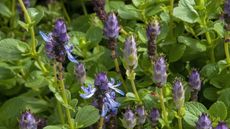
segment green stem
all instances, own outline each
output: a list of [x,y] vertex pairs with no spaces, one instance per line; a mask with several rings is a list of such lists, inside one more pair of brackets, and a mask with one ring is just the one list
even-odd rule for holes
[[37,61],[37,62],[43,73],[46,75],[48,72],[44,65],[43,64],[40,59],[39,60],[36,54],[35,60]]
[[[182,111],[182,107],[181,106],[178,110],[178,117],[179,115],[178,119],[178,123],[179,129],[183,129],[182,119],[183,117]],[[183,105],[184,105],[184,104],[183,103]]]
[[104,117],[100,117],[100,119],[98,129],[103,129],[104,121]]
[[62,0],[62,2],[63,12],[69,24],[71,23],[71,20],[66,9],[65,5],[64,4],[64,0]]
[[[63,125],[65,123],[64,116],[62,111],[62,107],[59,101],[57,99],[57,108],[60,120]],[[55,61],[53,66],[54,78],[54,82],[56,87],[55,87],[58,91],[58,84],[57,86],[58,82],[57,84],[58,81],[57,76],[56,63]]]
[[140,104],[142,104],[142,102],[138,94],[135,84],[134,79],[130,79],[131,84],[132,88],[133,91]]
[[162,118],[164,121],[168,129],[170,129],[169,123],[168,120],[168,114],[165,107],[164,100],[163,90],[164,89],[160,88],[160,101],[162,112],[162,114],[163,118]]
[[87,17],[88,13],[86,7],[83,1],[84,0],[81,0],[81,5],[85,16],[86,15]]
[[114,60],[114,64],[115,66],[116,72],[120,74],[120,78],[122,82],[122,85],[127,93],[128,90],[126,84],[121,74],[118,61],[116,57]]
[[226,58],[227,65],[228,64],[230,64],[230,59],[229,50],[228,43],[230,42],[226,42],[224,43],[224,47]]
[[[59,71],[60,85],[60,89],[64,103],[64,104],[68,105],[68,101],[67,96],[65,90],[64,82],[63,75],[63,71],[62,73],[63,69],[62,71],[63,68],[61,63],[59,63]],[[72,120],[70,110],[67,108],[65,108],[67,118],[70,129],[75,129],[74,126],[74,124]]]
[[182,126],[182,119],[180,118],[178,118],[178,121],[179,129],[183,129]]

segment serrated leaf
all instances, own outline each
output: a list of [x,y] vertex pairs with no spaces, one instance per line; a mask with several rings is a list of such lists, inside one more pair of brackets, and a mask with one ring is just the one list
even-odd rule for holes
[[39,10],[35,8],[28,8],[27,10],[32,20],[32,22],[35,22],[35,24],[39,23],[39,22],[43,17],[44,15],[44,11],[43,10]]
[[99,110],[92,106],[88,105],[89,106],[85,106],[79,109],[77,115],[76,113],[75,122],[76,122],[78,127],[80,128],[84,128],[89,126],[95,123],[99,120],[100,116],[99,114]]
[[87,31],[86,34],[86,38],[89,42],[90,40],[90,48],[92,48],[98,43],[102,40],[103,34],[103,33],[102,29],[96,26],[92,25]]
[[190,37],[183,36],[179,36],[178,38],[178,42],[182,43],[194,50],[195,50],[199,52],[207,51],[205,50],[207,49],[206,46],[203,44],[202,44],[200,40],[194,39]]
[[130,5],[126,5],[122,8],[118,9],[118,13],[121,18],[124,19],[140,19],[140,14],[139,10],[134,7],[135,6]]
[[213,117],[220,118],[218,119],[225,120],[227,116],[227,108],[223,102],[222,101],[218,101],[214,103],[214,105],[213,103],[209,109],[209,114]]
[[15,39],[10,39],[10,38],[8,39],[4,39],[0,41],[0,59],[3,60],[18,60],[23,58],[23,54],[28,50],[28,45],[25,43]]
[[194,126],[195,126],[195,124],[197,121],[199,116],[203,113],[207,112],[207,111],[206,107],[202,104],[198,102],[186,102],[185,105],[185,114],[183,118],[184,118],[184,119],[189,125]]

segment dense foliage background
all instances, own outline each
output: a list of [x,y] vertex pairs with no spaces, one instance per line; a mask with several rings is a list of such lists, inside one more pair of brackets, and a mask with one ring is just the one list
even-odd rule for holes
[[[153,71],[154,66],[148,57],[148,39],[146,35],[146,29],[149,23],[153,21],[158,21],[160,28],[160,33],[157,39],[157,51],[158,55],[164,55],[167,63],[167,73],[168,77],[166,85],[163,87],[164,97],[164,101],[168,114],[169,123],[172,128],[178,128],[177,119],[181,117],[184,129],[195,128],[199,116],[203,113],[207,113],[212,122],[213,127],[217,127],[218,121],[224,121],[230,126],[230,82],[229,84],[230,72],[229,70],[230,60],[225,57],[229,55],[227,41],[228,43],[227,23],[223,21],[229,18],[224,11],[224,0],[105,0],[105,12],[115,12],[119,21],[120,33],[117,42],[116,53],[123,78],[128,89],[127,92],[122,86],[118,87],[125,92],[125,96],[117,95],[117,101],[122,104],[119,108],[116,122],[117,128],[123,128],[124,124],[122,120],[124,112],[129,108],[135,112],[135,108],[140,104],[133,93],[129,79],[126,75],[125,59],[123,57],[123,51],[125,39],[133,34],[137,44],[138,64],[136,69],[134,70],[136,75],[135,82],[141,100],[146,112],[147,119],[144,125],[139,126],[139,128],[151,128],[151,120],[149,115],[152,108],[157,107],[161,112],[161,106],[159,100],[159,95],[160,91],[154,82]],[[42,31],[47,34],[53,30],[55,21],[60,18],[64,19],[65,21],[70,39],[69,43],[73,45],[73,53],[79,62],[83,63],[87,73],[85,84],[94,84],[95,75],[100,72],[106,72],[109,78],[114,78],[116,82],[121,81],[119,75],[116,71],[107,39],[105,38],[103,30],[104,24],[93,11],[95,7],[90,0],[31,0],[30,5],[27,9],[31,22],[24,19],[23,13],[17,0],[0,0],[0,129],[14,129],[19,128],[20,114],[28,109],[37,117],[45,120],[47,125],[46,129],[52,129],[67,128],[68,124],[62,124],[58,114],[57,103],[61,103],[63,109],[69,109],[73,118],[77,128],[85,128],[93,124],[96,129],[99,120],[101,111],[91,106],[92,99],[85,100],[80,97],[82,84],[78,80],[74,72],[75,64],[67,60],[63,63],[64,68],[64,80],[67,97],[69,103],[67,106],[61,95],[56,88],[53,65],[55,65],[54,61],[48,58],[45,52],[45,43],[38,31]],[[172,96],[173,85],[175,78],[181,78],[185,93],[185,101],[182,116],[178,116]],[[201,76],[202,84],[197,101],[191,101],[191,89],[188,82],[190,73],[194,68],[198,70]],[[159,119],[158,128],[165,128],[165,120]],[[34,28],[34,38],[32,37],[31,28]]]

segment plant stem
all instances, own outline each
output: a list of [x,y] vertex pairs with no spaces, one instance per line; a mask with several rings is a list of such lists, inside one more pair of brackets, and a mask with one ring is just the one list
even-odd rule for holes
[[[122,84],[126,92],[128,91],[126,84],[121,74],[118,61],[116,57],[114,60],[114,62],[115,68],[117,73],[119,73],[121,81],[122,81]],[[112,51],[112,53],[115,53],[115,51]]]
[[164,89],[160,88],[160,102],[162,111],[163,119],[168,129],[170,129],[169,123],[168,120],[168,114],[165,107],[164,100],[163,90]]
[[43,65],[41,61],[37,56],[36,47],[36,42],[34,28],[32,24],[32,22],[30,17],[24,4],[22,0],[18,0],[21,7],[24,13],[25,18],[28,25],[29,25],[29,29],[31,36],[32,43],[31,44],[31,54],[33,58],[37,61],[39,66],[42,70],[43,73],[46,74],[48,72],[44,66]]
[[81,0],[81,5],[85,16],[86,15],[87,17],[88,13],[86,7],[83,1],[84,0]]
[[104,117],[100,117],[100,119],[98,129],[103,129],[104,121]]
[[[57,104],[57,108],[59,116],[59,118],[62,124],[66,123],[65,122],[64,117],[62,110],[62,107],[59,101],[56,99]],[[57,83],[58,85],[57,80],[58,82],[57,76],[56,63],[56,61],[54,61],[53,67],[54,77],[54,81],[56,88],[55,86],[56,90],[58,90],[58,86]]]
[[224,43],[224,47],[226,58],[227,65],[228,64],[230,64],[230,59],[229,50],[228,43],[230,42],[226,42]]
[[[136,88],[135,83],[134,81],[135,75],[134,76],[133,74],[134,78],[133,77],[129,78],[129,79],[131,83],[132,89],[135,95],[138,100],[139,103],[142,104],[142,102],[139,96]],[[131,73],[129,74],[132,74],[134,71],[133,70],[129,72]],[[133,75],[131,75],[131,76],[132,76]]]
[[178,118],[178,121],[179,129],[183,129],[182,126],[182,119],[180,118]]
[[[64,83],[63,74],[63,68],[61,63],[59,63],[59,73],[60,85],[60,89],[64,103],[64,104],[68,105],[67,95],[66,95]],[[70,129],[76,129],[74,127],[74,123],[72,122],[71,113],[70,115],[70,110],[67,108],[65,108],[67,118]]]

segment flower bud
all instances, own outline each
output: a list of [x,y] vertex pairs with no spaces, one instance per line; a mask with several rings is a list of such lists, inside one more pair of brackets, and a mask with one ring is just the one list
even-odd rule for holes
[[94,85],[100,89],[101,90],[105,90],[105,91],[109,89],[108,83],[109,83],[106,73],[102,72],[100,74],[99,72],[96,76],[94,83]]
[[211,121],[207,115],[203,113],[202,114],[199,118],[196,125],[196,129],[212,129],[212,125]]
[[127,38],[125,42],[124,54],[124,58],[127,66],[132,69],[135,69],[137,65],[138,61],[137,54],[136,44],[135,40],[133,36],[131,36]]
[[148,24],[146,32],[148,40],[155,40],[160,33],[160,26],[158,21],[156,20]]
[[215,129],[229,129],[226,123],[224,122],[219,122]]
[[106,13],[104,8],[105,6],[105,0],[94,0],[92,1],[94,6],[94,11],[95,11],[97,15],[100,19],[101,20],[104,22],[106,19]]
[[184,91],[183,86],[181,81],[177,79],[176,81],[175,79],[173,90],[173,94],[174,102],[176,106],[177,109],[180,109],[182,106],[184,102]]
[[68,42],[69,38],[69,37],[67,33],[67,29],[64,21],[65,20],[59,19],[57,20],[56,20],[54,28],[52,34],[53,38],[54,36],[55,38],[58,42],[59,43],[64,43]]
[[35,118],[31,112],[29,111],[25,111],[27,112],[24,112],[21,116],[19,123],[20,129],[37,129],[37,123]]
[[138,106],[136,110],[138,117],[137,121],[139,122],[137,123],[141,125],[145,123],[146,117],[146,113],[144,107],[145,106]]
[[125,127],[129,129],[133,129],[135,127],[136,123],[136,119],[135,114],[131,111],[133,110],[128,109],[128,111],[127,109],[124,115],[122,116],[124,116],[123,121],[124,128]]
[[105,20],[104,30],[104,34],[106,38],[111,39],[117,39],[119,35],[119,28],[120,30],[119,26],[118,21],[116,16],[113,12],[111,13],[107,16],[106,22]]
[[77,64],[76,64],[75,68],[75,72],[77,80],[80,80],[78,81],[82,84],[84,84],[86,77],[86,72],[83,64],[81,63]]
[[167,80],[167,76],[166,69],[167,71],[165,60],[163,56],[162,56],[158,58],[155,63],[154,72],[154,79],[158,87],[162,87],[166,84]]
[[160,118],[160,114],[158,109],[157,108],[153,108],[150,113],[150,119],[152,123],[152,125],[154,128],[157,124]]
[[199,91],[201,88],[201,84],[200,75],[197,70],[193,69],[189,77],[189,83],[192,89],[195,90]]

